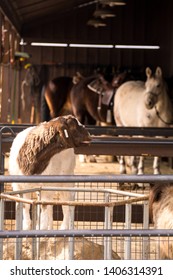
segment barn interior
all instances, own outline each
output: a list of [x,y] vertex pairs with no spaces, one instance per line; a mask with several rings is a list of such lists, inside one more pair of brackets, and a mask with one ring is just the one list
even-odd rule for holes
[[[149,65],[154,71],[157,66],[162,67],[164,76],[171,81],[173,71],[172,54],[173,35],[171,30],[172,24],[172,1],[168,0],[163,4],[161,1],[153,0],[102,1],[98,0],[89,1],[83,0],[63,1],[62,0],[40,1],[2,0],[0,6],[1,35],[0,52],[0,60],[1,74],[0,78],[1,98],[1,114],[0,118],[2,123],[15,122],[27,123],[39,121],[39,104],[34,105],[38,112],[31,121],[31,111],[34,95],[40,95],[41,89],[44,84],[51,79],[61,76],[73,76],[76,72],[80,72],[83,76],[88,76],[98,71],[102,73],[107,77],[113,73],[123,71],[124,69],[132,73],[135,78],[145,79],[145,68]],[[36,71],[35,84],[36,89],[34,94],[31,83],[24,86],[22,91],[21,83],[27,78],[28,68],[32,65]],[[24,110],[21,103],[21,95],[23,96],[27,105]],[[91,20],[93,20],[102,22],[99,25]],[[105,10],[109,16],[105,16]]]
[[[23,200],[22,193],[19,201],[12,191],[8,178],[8,165],[9,151],[15,135],[22,130],[31,125],[41,123],[42,91],[49,81],[58,77],[72,77],[78,73],[85,77],[98,73],[102,74],[108,82],[116,74],[126,72],[132,79],[145,81],[146,77],[145,68],[149,67],[154,71],[159,66],[167,83],[170,96],[173,103],[173,57],[172,48],[173,42],[172,19],[173,0],[168,0],[164,2],[156,0],[75,0],[0,0],[0,33],[1,37],[0,46],[0,154],[0,173],[7,175],[0,179],[1,210],[0,217],[0,259],[66,259],[66,250],[68,246],[72,259],[96,258],[103,259],[151,259],[155,260],[161,258],[162,242],[170,245],[166,257],[172,259],[172,230],[165,232],[153,232],[153,224],[149,215],[148,203],[150,186],[153,182],[172,182],[173,133],[171,128],[155,129],[142,129],[145,139],[138,137],[141,133],[141,129],[135,129],[110,127],[87,127],[93,137],[90,147],[82,146],[76,149],[75,154],[95,154],[95,162],[89,162],[89,156],[83,164],[77,159],[75,183],[77,194],[75,203],[75,227],[86,232],[81,235],[66,237],[67,231],[61,237],[58,232],[63,218],[61,206],[56,199],[51,202],[53,206],[53,222],[56,233],[50,229],[45,237],[40,229],[35,236],[31,230],[36,230],[36,223],[40,216],[40,199],[42,190],[31,191],[32,195],[32,201]],[[114,155],[131,155],[132,151],[135,156],[143,155],[147,157],[145,176],[140,180],[148,186],[140,188],[130,184],[138,182],[137,174],[132,179],[128,168],[126,182],[120,172],[118,162]],[[23,240],[22,215],[22,208],[15,209],[16,201],[31,204],[30,215],[32,214],[32,229],[27,231],[31,238]],[[157,155],[162,158],[161,165],[162,176],[158,174],[152,177],[152,155]],[[109,229],[112,235],[104,236],[103,229]],[[123,182],[126,186],[125,190],[118,187]],[[126,235],[126,230],[132,230],[131,235]],[[155,139],[156,135],[166,137],[161,139]],[[142,230],[148,231],[148,235],[143,235]],[[18,230],[17,237],[13,230]],[[100,142],[100,134],[104,135]],[[36,199],[36,191],[40,194]],[[119,135],[126,137],[119,139]],[[87,229],[92,230],[87,234]],[[8,230],[8,235],[3,232]]]

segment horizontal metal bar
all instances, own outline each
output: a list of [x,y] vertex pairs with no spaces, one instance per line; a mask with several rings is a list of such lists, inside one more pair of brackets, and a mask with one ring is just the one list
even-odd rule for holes
[[93,135],[109,135],[113,136],[126,135],[132,136],[136,135],[140,135],[153,137],[158,136],[163,136],[167,137],[169,136],[173,136],[173,131],[172,127],[161,127],[163,128],[155,127],[117,127],[116,125],[112,126],[96,126],[86,125],[86,127],[92,136]]
[[119,156],[123,155],[128,156],[134,155],[132,156],[156,156],[163,157],[161,156],[173,157],[173,140],[160,140],[153,138],[153,140],[141,139],[142,138],[135,139],[131,138],[127,139],[120,139],[109,140],[91,141],[91,143],[87,146],[81,145],[81,146],[74,149],[76,154],[95,155],[112,155]]
[[[113,155],[118,156],[122,155],[131,156],[131,155],[136,156],[141,156],[139,155],[148,156],[158,156],[163,157],[161,156],[173,157],[173,140],[164,139],[160,140],[159,140],[155,138],[151,139],[140,139],[142,138],[135,139],[131,138],[127,139],[118,138],[116,139],[109,140],[104,139],[96,140],[93,139],[90,144],[86,145],[82,145],[78,147],[74,148],[75,154],[96,155]],[[6,141],[5,142],[2,138],[2,152],[5,153],[9,152],[12,142],[13,139]]]
[[[120,143],[124,145],[127,144],[144,144],[151,145],[156,144],[163,145],[167,144],[168,145],[172,145],[173,143],[173,138],[164,138],[160,137],[158,138],[134,137],[110,137],[104,136],[106,137],[97,136],[99,137],[92,137],[91,144],[112,144],[118,144]],[[90,145],[90,143],[87,144]]]
[[[92,141],[87,145],[82,145],[79,147],[75,148],[75,153],[80,154],[93,155],[91,154],[100,155],[131,155],[138,156],[142,155],[157,156],[164,156],[173,157],[173,139],[169,138],[163,138],[164,137],[173,136],[173,128],[155,128],[123,127],[94,127],[88,127],[88,131],[92,134]],[[0,126],[1,130],[1,137],[2,153],[9,152],[13,139],[14,141],[15,134],[28,127],[29,125],[24,126]],[[162,138],[151,137],[150,138],[142,137],[130,137],[136,135],[155,136],[162,136]],[[123,137],[118,137],[118,135],[125,135],[129,137]],[[102,134],[106,135],[103,138]],[[97,137],[93,135],[99,135]],[[9,133],[4,133],[7,131]]]
[[4,195],[13,195],[23,193],[35,192],[44,191],[60,191],[77,192],[90,192],[95,193],[93,192],[100,193],[105,193],[116,194],[124,196],[137,197],[137,198],[145,196],[143,194],[135,193],[126,191],[118,190],[103,188],[79,188],[73,187],[75,188],[62,187],[56,186],[58,187],[52,187],[48,186],[50,187],[39,187],[28,189],[26,189],[22,190],[5,192]]
[[[172,127],[160,127],[162,128],[154,127],[117,127],[116,125],[108,126],[101,126],[89,125],[85,125],[86,129],[93,135],[101,135],[101,134],[114,136],[123,135],[127,135],[132,136],[136,135],[151,136],[155,137],[156,136],[164,136],[168,137],[169,136],[173,136],[173,131]],[[1,124],[0,127],[0,132],[4,132],[2,133],[9,132],[9,130],[11,130],[15,133],[17,133],[28,127],[33,126],[35,125],[33,124],[13,124],[15,125],[7,124]]]
[[146,183],[149,182],[153,183],[158,182],[163,182],[169,183],[173,182],[173,175],[149,175],[145,174],[147,175],[58,175],[54,176],[46,175],[35,175],[31,176],[13,175],[0,175],[0,182],[5,182],[3,183],[12,182],[21,182],[26,183],[31,182],[35,183],[36,182],[48,182],[52,183],[61,182],[65,183],[72,182],[116,182],[114,183],[122,182],[133,183],[138,182],[142,182]]
[[91,230],[93,229],[85,230],[75,230],[69,229],[71,230],[39,230],[19,231],[15,230],[9,231],[0,231],[0,238],[22,238],[24,237],[29,238],[38,237],[36,238],[43,237],[113,237],[117,236],[126,237],[130,236],[131,237],[135,236],[137,237],[156,236],[165,237],[165,236],[169,237],[173,237],[173,231],[172,229],[168,229],[156,230],[157,229],[151,230],[144,229],[140,230],[133,230],[135,229],[129,230],[125,229],[121,230],[115,229],[103,230]]
[[147,195],[142,197],[134,198],[127,198],[123,200],[111,202],[104,202],[80,201],[62,201],[48,200],[50,201],[42,200],[34,200],[24,199],[13,196],[2,194],[0,194],[0,198],[6,199],[18,202],[21,202],[29,204],[42,205],[58,205],[77,206],[89,206],[96,207],[94,206],[101,207],[113,207],[119,205],[130,204],[136,202],[147,200],[149,199],[149,196]]

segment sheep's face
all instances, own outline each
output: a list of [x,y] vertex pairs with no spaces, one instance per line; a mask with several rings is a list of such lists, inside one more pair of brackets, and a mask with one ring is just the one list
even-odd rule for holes
[[72,147],[76,147],[80,145],[82,143],[87,141],[87,142],[91,140],[91,138],[88,131],[86,129],[76,118],[70,115],[67,116],[58,118],[57,119],[57,125],[60,135],[65,138],[70,145]]
[[59,117],[52,120],[48,122],[44,122],[35,127],[30,131],[26,137],[24,142],[19,152],[17,160],[20,168],[25,175],[41,174],[47,166],[52,156],[66,149],[70,148],[74,148],[85,142],[89,142],[91,139],[89,134],[85,127],[79,123],[79,122],[74,116],[69,115],[67,116]]

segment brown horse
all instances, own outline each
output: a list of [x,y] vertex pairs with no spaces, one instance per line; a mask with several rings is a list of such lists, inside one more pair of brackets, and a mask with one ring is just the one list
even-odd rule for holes
[[71,106],[69,98],[71,89],[73,85],[72,78],[67,76],[68,77],[63,76],[65,77],[59,77],[51,80],[45,88],[44,86],[42,90],[41,105],[41,121],[48,121],[53,118],[56,117],[63,115],[70,114],[72,113]]
[[89,120],[88,123],[92,125],[91,120],[98,123],[103,122],[109,124],[114,123],[114,119],[112,115],[113,103],[113,98],[117,88],[126,80],[127,74],[124,72],[114,76],[111,83],[105,80],[103,76],[99,74],[97,75],[85,78],[81,78],[78,83],[77,83],[72,87],[70,95],[71,95],[71,101],[72,109],[74,116],[78,118],[81,123],[86,123],[86,116]]
[[112,108],[112,102],[114,94],[119,85],[124,81],[126,77],[126,72],[114,76],[111,83],[105,80],[103,76],[99,74],[85,78],[81,74],[77,73],[74,77],[59,77],[51,80],[43,91],[42,97],[41,108],[41,121],[47,121],[55,117],[68,114],[72,114],[79,119],[80,122],[84,124],[94,124],[97,122],[101,122],[112,123],[113,119],[109,118],[111,117],[110,113]]

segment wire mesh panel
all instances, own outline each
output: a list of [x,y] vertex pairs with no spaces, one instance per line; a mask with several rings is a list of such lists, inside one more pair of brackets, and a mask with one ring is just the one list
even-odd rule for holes
[[[69,256],[76,259],[79,254],[81,259],[90,258],[108,259],[115,258],[129,259],[135,256],[135,258],[148,258],[149,245],[148,244],[149,240],[145,236],[145,243],[142,239],[138,242],[134,242],[136,249],[132,248],[132,242],[131,237],[120,237],[104,236],[103,233],[99,236],[77,237],[73,236],[53,239],[45,238],[26,238],[25,231],[22,230],[22,210],[26,204],[30,204],[30,214],[32,218],[32,229],[38,229],[38,233],[42,231],[39,230],[40,214],[40,206],[49,204],[54,205],[54,217],[53,230],[59,229],[62,219],[61,204],[76,208],[74,222],[74,228],[77,230],[94,230],[131,229],[148,228],[148,213],[147,202],[148,196],[127,191],[116,190],[112,188],[112,182],[85,182],[82,189],[82,181],[75,189],[77,194],[75,202],[58,202],[56,194],[59,189],[54,187],[50,188],[39,188],[28,190],[28,192],[32,192],[32,200],[22,199],[22,191],[18,192],[7,192],[1,195],[1,229],[10,231],[16,229],[20,234],[14,239],[5,238],[1,244],[1,257],[7,259],[9,254],[11,259],[25,259],[23,258],[44,259],[43,250],[45,253],[45,259],[50,258],[50,254],[54,258],[65,259]],[[41,201],[41,193],[45,191],[50,192],[54,192],[54,201]],[[142,222],[135,222],[135,216],[131,215],[140,207],[142,214]],[[8,207],[8,203],[13,209],[11,218],[6,211]],[[75,191],[67,188],[62,190],[71,191]],[[52,247],[54,252],[49,252]],[[19,237],[23,233],[23,238]],[[88,258],[86,253],[88,250]]]
[[[107,259],[158,259],[163,257],[163,249],[167,251],[167,257],[172,257],[171,249],[172,234],[169,229],[164,235],[153,235],[149,231],[146,235],[146,230],[151,229],[152,225],[149,220],[148,197],[148,190],[130,190],[124,191],[117,189],[116,184],[125,178],[120,176],[87,176],[2,176],[0,179],[8,183],[16,181],[25,182],[32,181],[35,186],[41,181],[54,183],[52,187],[45,187],[15,192],[9,191],[1,194],[1,221],[0,244],[0,251],[1,259]],[[40,222],[41,206],[53,205],[53,229],[46,232],[40,229]],[[70,207],[75,207],[74,226],[64,233],[60,228],[63,218],[61,206],[63,205]],[[32,222],[31,230],[27,231],[22,229],[22,211],[25,206],[30,204],[30,214]],[[58,201],[58,192],[63,191],[76,191],[76,197],[75,201]],[[54,184],[56,181],[61,182],[67,182],[71,181],[75,182],[75,188],[55,187]],[[42,200],[42,192],[54,192],[54,200],[46,201]],[[144,176],[139,177],[141,181],[161,179],[165,179],[165,177],[153,175],[148,177]],[[32,192],[31,199],[23,199],[22,197],[24,192]],[[138,180],[135,176],[127,176],[126,180],[132,181]],[[172,176],[166,178],[172,180]],[[136,231],[141,232],[136,235]]]

